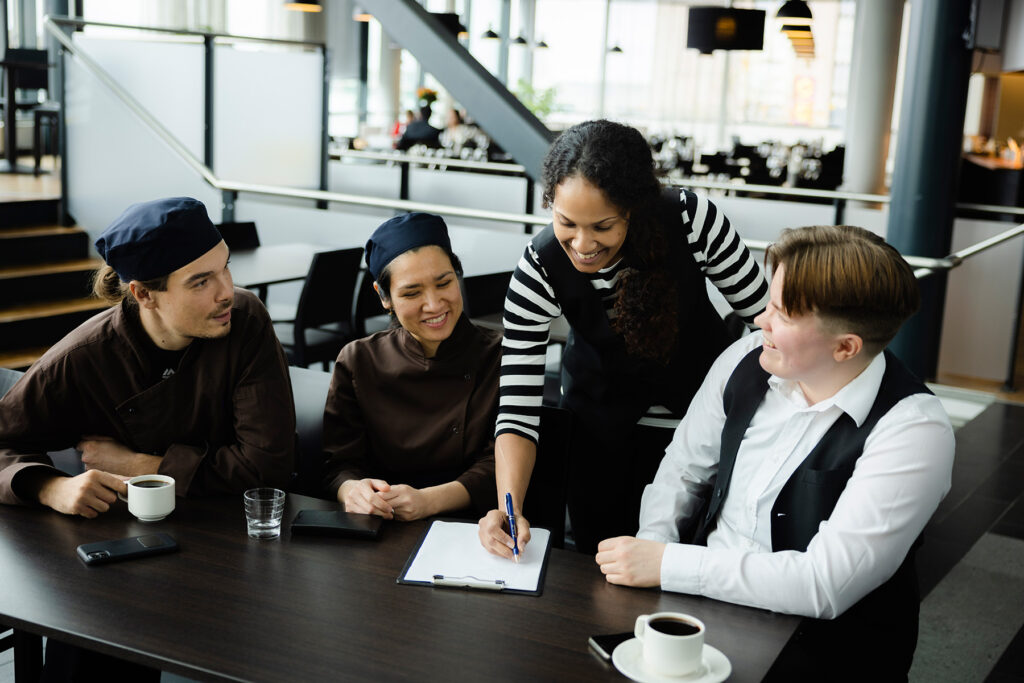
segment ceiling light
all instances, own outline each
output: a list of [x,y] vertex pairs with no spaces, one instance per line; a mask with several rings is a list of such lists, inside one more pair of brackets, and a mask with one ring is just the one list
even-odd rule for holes
[[322,9],[319,0],[290,0],[289,2],[285,2],[284,5],[285,9],[306,12],[321,12]]
[[776,15],[776,19],[782,20],[787,24],[802,24],[809,25],[812,21],[812,15],[809,7],[804,0],[787,0],[778,11]]

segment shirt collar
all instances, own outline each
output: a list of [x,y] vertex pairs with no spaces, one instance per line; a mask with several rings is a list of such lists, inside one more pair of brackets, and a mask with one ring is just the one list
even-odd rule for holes
[[885,370],[886,362],[883,353],[879,353],[863,371],[831,397],[808,407],[806,399],[797,381],[783,379],[770,374],[768,381],[769,387],[789,400],[800,404],[802,408],[822,412],[835,406],[850,416],[859,428],[864,422],[877,396]]

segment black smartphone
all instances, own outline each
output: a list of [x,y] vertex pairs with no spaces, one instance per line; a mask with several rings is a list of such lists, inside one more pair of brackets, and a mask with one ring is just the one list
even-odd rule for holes
[[379,537],[381,526],[383,521],[381,517],[367,514],[349,513],[339,510],[323,510],[303,509],[298,512],[291,525],[292,534],[320,535],[325,536],[342,536],[375,539]]
[[593,651],[605,661],[610,661],[614,650],[620,644],[633,638],[635,634],[632,632],[597,635],[590,637],[588,644]]
[[176,542],[170,535],[164,533],[156,533],[134,537],[79,545],[76,550],[79,557],[86,565],[97,565],[151,555],[173,552],[179,548]]

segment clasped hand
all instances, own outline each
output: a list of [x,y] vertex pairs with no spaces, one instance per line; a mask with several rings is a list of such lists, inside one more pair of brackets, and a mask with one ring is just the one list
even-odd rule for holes
[[403,484],[391,485],[382,479],[366,478],[358,480],[350,480],[343,483],[338,493],[338,499],[344,506],[347,512],[378,515],[386,519],[396,519],[402,521],[411,521],[435,514],[430,508],[430,500],[422,490]]

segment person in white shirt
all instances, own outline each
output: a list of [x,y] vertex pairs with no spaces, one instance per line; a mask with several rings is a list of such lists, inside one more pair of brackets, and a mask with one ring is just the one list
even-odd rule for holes
[[755,321],[763,330],[736,341],[717,359],[676,432],[654,480],[643,493],[638,536],[609,538],[599,544],[596,560],[609,583],[678,591],[807,617],[769,674],[769,680],[906,680],[916,644],[919,596],[913,559],[918,537],[950,486],[955,437],[939,400],[885,348],[920,302],[913,271],[897,251],[871,232],[848,226],[821,226],[786,230],[766,254],[773,273],[768,308]]

